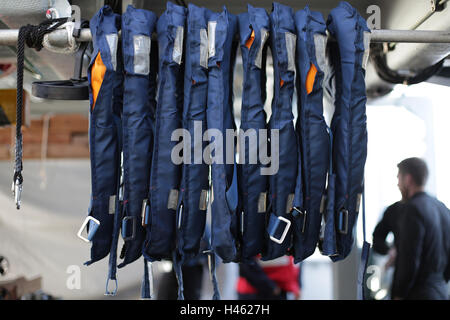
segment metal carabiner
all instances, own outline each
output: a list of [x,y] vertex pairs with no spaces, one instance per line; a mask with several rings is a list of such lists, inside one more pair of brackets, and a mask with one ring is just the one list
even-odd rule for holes
[[15,201],[16,207],[19,211],[21,203],[22,185],[18,176],[12,184],[12,192],[15,198]]

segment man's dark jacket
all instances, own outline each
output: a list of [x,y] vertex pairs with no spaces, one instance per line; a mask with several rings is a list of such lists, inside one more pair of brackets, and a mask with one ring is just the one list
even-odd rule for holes
[[448,299],[448,289],[446,283],[450,277],[450,211],[443,203],[423,192],[418,192],[404,204],[404,212],[401,216],[400,228],[394,280],[392,291],[392,297],[420,300],[425,299]]
[[386,242],[386,238],[389,233],[392,232],[394,236],[394,244],[396,248],[398,247],[399,235],[399,231],[401,227],[400,223],[401,221],[400,217],[403,212],[402,207],[403,204],[400,200],[387,208],[384,213],[381,221],[377,225],[374,230],[373,235],[373,250],[378,253],[382,255],[386,255],[390,248]]

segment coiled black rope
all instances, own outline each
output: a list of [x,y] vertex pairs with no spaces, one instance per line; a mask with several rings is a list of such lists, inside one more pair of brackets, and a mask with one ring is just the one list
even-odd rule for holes
[[20,210],[20,199],[22,188],[23,178],[22,174],[23,166],[22,162],[23,150],[22,130],[21,132],[23,121],[23,80],[24,56],[25,42],[28,47],[33,48],[39,51],[43,48],[43,44],[42,44],[45,34],[52,32],[66,22],[68,18],[61,18],[57,19],[49,19],[36,26],[30,25],[23,26],[19,29],[17,45],[17,82],[16,105],[16,124],[15,169],[13,179],[13,186],[12,190],[15,196],[16,208]]

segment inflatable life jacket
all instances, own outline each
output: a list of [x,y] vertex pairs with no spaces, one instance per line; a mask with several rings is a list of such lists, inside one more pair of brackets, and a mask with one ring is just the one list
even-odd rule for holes
[[[294,201],[295,225],[298,231],[294,234],[295,260],[298,263],[314,253],[319,237],[322,218],[321,205],[325,190],[328,168],[330,160],[330,141],[326,124],[323,114],[323,93],[322,84],[326,69],[325,56],[326,40],[326,24],[320,12],[312,12],[307,5],[303,10],[298,11],[295,15],[295,21],[297,33],[297,53],[296,57],[297,73],[298,116],[296,125],[296,129],[299,137],[300,153],[299,168],[297,176],[297,183]],[[334,225],[332,220],[326,219],[333,231]]]
[[148,195],[152,154],[154,122],[155,96],[155,84],[152,80],[151,73],[157,71],[151,68],[150,58],[151,36],[155,27],[157,18],[153,12],[141,9],[136,9],[130,5],[122,16],[122,41],[125,75],[124,83],[123,114],[122,120],[124,133],[123,138],[124,182],[124,216],[122,220],[122,236],[125,243],[121,255],[124,260],[118,267],[120,268],[136,260],[141,256],[145,233],[142,223],[142,211],[148,200]]
[[367,154],[366,99],[365,88],[365,70],[369,53],[370,33],[365,20],[359,15],[357,11],[346,2],[341,2],[338,7],[332,10],[328,18],[327,27],[331,36],[335,38],[336,42],[330,44],[330,75],[326,83],[327,89],[334,102],[335,110],[331,125],[331,129],[333,136],[333,166],[336,176],[334,207],[335,214],[337,255],[330,257],[334,261],[342,260],[350,253],[354,239],[354,231],[360,206],[363,189],[364,166]]
[[[209,184],[209,166],[203,160],[203,154],[198,155],[194,151],[199,150],[203,151],[207,144],[203,140],[191,142],[194,135],[202,137],[207,128],[206,119],[206,114],[208,79],[208,41],[206,15],[205,9],[189,4],[187,15],[187,29],[185,51],[184,92],[182,123],[184,129],[188,131],[190,136],[182,139],[185,152],[183,156],[187,161],[183,161],[179,201],[177,210],[176,233],[176,247],[182,261],[197,255],[200,247],[200,242],[205,229]],[[188,160],[186,154],[191,154]]]
[[214,146],[211,153],[211,180],[212,184],[211,215],[211,245],[215,253],[225,262],[237,261],[239,255],[238,250],[238,189],[237,168],[234,150],[226,150],[227,129],[236,130],[233,115],[233,76],[237,47],[234,37],[237,31],[237,17],[229,13],[225,7],[221,13],[217,13],[208,11],[208,77],[207,122],[209,136],[209,140]]
[[81,232],[87,224],[88,230],[88,236],[84,240],[91,241],[91,259],[84,264],[89,265],[107,256],[110,251],[113,238],[114,215],[118,213],[118,196],[120,168],[121,140],[121,123],[120,125],[122,74],[120,56],[118,56],[118,31],[120,27],[120,15],[114,14],[110,6],[103,6],[90,21],[90,27],[93,38],[93,55],[88,70],[88,74],[90,94],[90,123],[89,134],[91,177],[91,202],[88,216],[79,233],[81,237]]
[[175,247],[175,221],[179,195],[179,187],[181,179],[181,164],[176,164],[172,161],[171,152],[176,143],[170,139],[174,131],[182,127],[183,91],[183,71],[182,67],[183,43],[186,15],[186,8],[167,2],[167,9],[158,20],[157,27],[159,55],[158,86],[158,100],[156,109],[155,130],[149,194],[147,198],[149,202],[145,205],[143,223],[146,228],[146,237],[143,250],[144,255],[149,261],[159,260],[163,258],[170,258]]
[[[262,257],[263,260],[269,260],[285,255],[292,246],[292,230],[291,225],[293,221],[292,211],[298,166],[298,138],[293,124],[292,99],[294,90],[295,72],[295,61],[296,39],[294,18],[292,8],[278,3],[273,3],[273,9],[270,15],[271,26],[270,35],[270,46],[272,54],[274,70],[274,95],[272,103],[272,114],[268,125],[271,130],[271,143],[279,145],[278,160],[279,158],[278,173],[269,176],[269,182],[270,186],[269,197],[267,233],[267,247]],[[278,133],[279,141],[275,138],[274,133]],[[277,159],[277,155],[272,155],[272,159]]]
[[[267,149],[268,142],[267,135],[260,134],[260,129],[267,129],[266,116],[264,109],[264,104],[266,97],[266,79],[265,68],[266,64],[267,42],[269,36],[270,24],[269,16],[265,10],[248,5],[248,12],[238,15],[239,30],[243,69],[243,83],[240,133],[239,137],[241,162],[239,173],[239,191],[242,203],[242,211],[240,219],[240,229],[242,240],[241,260],[245,261],[251,259],[258,254],[262,253],[264,247],[265,215],[267,209],[268,183],[268,176],[262,173],[264,166],[258,158],[260,150]],[[249,131],[248,141],[244,139]],[[251,160],[253,156],[257,156],[257,160]],[[250,140],[253,136],[256,140]]]

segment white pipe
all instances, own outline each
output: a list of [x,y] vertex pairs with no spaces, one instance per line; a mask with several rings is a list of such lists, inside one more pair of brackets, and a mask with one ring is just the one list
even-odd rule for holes
[[[372,30],[371,38],[371,42],[392,42],[423,43],[450,43],[450,32],[446,31],[434,31],[412,30]],[[68,44],[68,37],[66,29],[59,29],[49,33],[49,42],[53,45],[63,47]],[[0,32],[0,45],[4,45],[15,46],[18,38],[18,29],[2,29]],[[79,42],[84,42],[92,40],[90,29],[85,28],[81,30],[80,37],[76,39]]]

